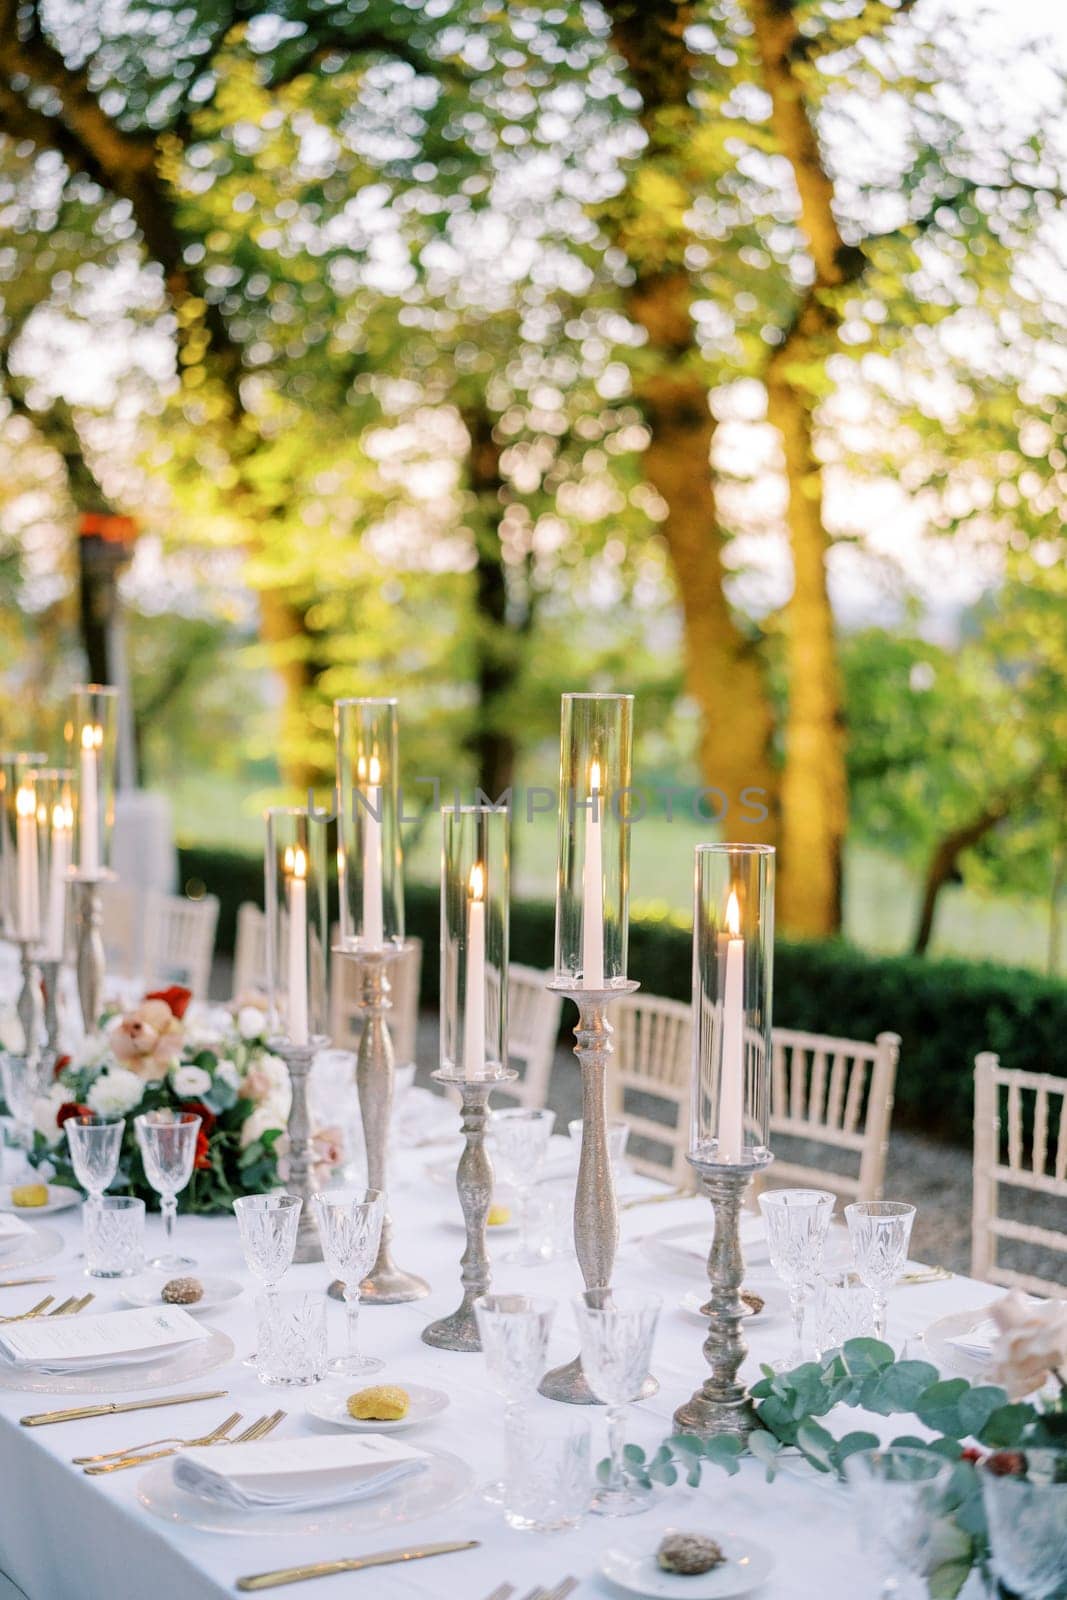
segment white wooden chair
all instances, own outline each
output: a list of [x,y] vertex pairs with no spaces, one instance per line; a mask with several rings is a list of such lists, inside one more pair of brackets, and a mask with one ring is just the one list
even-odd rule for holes
[[[423,943],[418,938],[409,940],[403,953],[388,964],[388,979],[391,986],[391,1009],[387,1015],[396,1065],[404,1066],[415,1062]],[[359,1000],[358,966],[355,962],[334,955],[332,959],[330,1008],[330,1032],[334,1048],[358,1051],[362,1028]],[[337,943],[336,929],[332,942]]]
[[[772,1054],[770,1128],[772,1145],[782,1138],[795,1138],[806,1146],[795,1160],[785,1159],[778,1149],[764,1187],[815,1186],[831,1189],[848,1199],[873,1200],[882,1196],[900,1041],[897,1034],[883,1031],[873,1043],[778,1028],[772,1029]],[[832,1165],[819,1164],[833,1153]]]
[[219,908],[219,900],[210,894],[194,900],[149,890],[145,897],[142,971],[146,991],[178,983],[190,989],[196,999],[208,998]]
[[508,1030],[509,1064],[520,1072],[519,1080],[496,1093],[509,1097],[520,1106],[537,1109],[545,1107],[560,1024],[562,997],[545,986],[553,973],[511,962],[508,973]]
[[265,912],[253,902],[244,902],[238,907],[233,972],[233,998],[256,993],[266,995],[268,987],[267,954],[267,922]]
[[[1067,1221],[1067,1079],[1054,1075],[1002,1068],[997,1055],[986,1051],[975,1058],[974,1086],[975,1090],[971,1276],[980,1280],[1061,1298],[1067,1294],[1067,1231],[1000,1215],[1003,1188],[1014,1191],[1018,1200],[1028,1195],[1047,1223],[1054,1208]],[[1046,1259],[1058,1257],[1062,1263],[1059,1281],[1000,1264],[998,1247],[1001,1239],[1036,1248]]]
[[[695,1187],[695,1178],[687,1160],[692,1056],[692,1014],[690,1004],[641,993],[620,998],[614,1008],[614,1052],[609,1065],[609,1115],[625,1117],[632,1129],[626,1157],[635,1170],[682,1188]],[[654,1106],[666,1113],[666,1119],[648,1114]],[[658,1156],[649,1146],[659,1147]]]

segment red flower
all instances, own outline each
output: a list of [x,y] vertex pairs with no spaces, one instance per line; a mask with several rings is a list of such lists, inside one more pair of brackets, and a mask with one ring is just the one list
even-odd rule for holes
[[990,1455],[985,1464],[987,1470],[998,1476],[1025,1476],[1026,1470],[1026,1456],[1021,1452],[1016,1451],[1000,1450]]
[[70,1063],[71,1059],[70,1055],[62,1055],[57,1058],[54,1068],[54,1078],[58,1078],[61,1073]]
[[210,1136],[218,1117],[200,1101],[183,1102],[182,1111],[201,1116],[202,1126],[199,1132],[199,1136]]
[[192,997],[192,991],[179,985],[173,985],[163,990],[154,991],[145,995],[145,1000],[160,1000],[168,1006],[174,1016],[179,1019],[183,1017]]
[[984,1452],[978,1447],[973,1446],[964,1448],[961,1452],[959,1459],[976,1465],[981,1463],[984,1459]]
[[93,1115],[92,1108],[87,1105],[74,1102],[66,1102],[61,1105],[57,1113],[56,1120],[58,1127],[62,1128],[67,1120],[74,1116]]
[[200,1170],[209,1169],[211,1165],[209,1149],[210,1149],[208,1136],[203,1127],[198,1130],[196,1152],[194,1160],[194,1168]]

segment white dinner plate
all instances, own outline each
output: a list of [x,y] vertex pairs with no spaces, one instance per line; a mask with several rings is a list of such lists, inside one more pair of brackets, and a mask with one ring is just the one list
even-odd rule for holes
[[46,1373],[30,1368],[17,1368],[5,1363],[0,1364],[0,1389],[47,1394],[106,1395],[168,1386],[197,1378],[231,1361],[235,1352],[234,1342],[218,1329],[211,1329],[208,1337],[188,1343],[175,1350],[160,1354],[150,1362],[122,1363],[86,1372]]
[[[443,1391],[405,1380],[397,1385],[405,1390],[409,1397],[409,1409],[403,1418],[389,1421],[355,1419],[348,1414],[346,1402],[349,1395],[358,1389],[337,1387],[316,1389],[306,1397],[305,1408],[308,1415],[331,1425],[356,1431],[382,1433],[397,1431],[428,1421],[446,1409],[450,1403],[449,1396]],[[357,1386],[357,1380],[352,1378],[352,1384]]]
[[[746,1320],[755,1316],[759,1317],[761,1326],[770,1321],[780,1314],[783,1308],[780,1299],[771,1288],[762,1286],[749,1292],[760,1295],[764,1302],[763,1308],[758,1312],[746,1305],[745,1314]],[[703,1308],[707,1303],[710,1292],[710,1286],[700,1291],[688,1291],[678,1302],[679,1308],[706,1324],[707,1320]]]
[[[708,1253],[712,1242],[713,1220],[710,1214],[700,1222],[688,1221],[644,1236],[641,1240],[642,1251],[656,1264],[689,1277],[699,1273],[706,1277]],[[762,1217],[746,1215],[741,1218],[741,1242],[744,1259],[748,1264],[769,1258]]]
[[11,1200],[12,1187],[22,1187],[5,1185],[0,1189],[0,1211],[12,1213],[26,1220],[56,1212],[80,1203],[82,1197],[79,1191],[67,1186],[48,1184],[48,1200],[45,1205],[30,1207],[17,1205]]
[[[260,1509],[249,1512],[196,1497],[174,1484],[171,1460],[153,1465],[140,1479],[136,1498],[149,1512],[167,1523],[194,1527],[205,1531],[236,1535],[246,1539],[251,1535],[378,1536],[398,1525],[423,1519],[450,1509],[468,1496],[474,1483],[474,1470],[460,1458],[448,1452],[426,1450],[426,1469],[389,1485],[387,1491],[362,1500],[322,1508],[284,1511]],[[258,1562],[259,1570],[273,1564],[269,1558]],[[254,1570],[257,1564],[254,1559],[249,1564]]]
[[32,1228],[26,1235],[19,1235],[16,1241],[12,1241],[9,1248],[0,1250],[0,1272],[6,1275],[11,1269],[29,1266],[61,1253],[64,1247],[64,1237],[53,1228]]
[[[224,1277],[196,1275],[204,1290],[203,1299],[191,1304],[186,1304],[181,1308],[195,1314],[202,1314],[229,1304],[243,1293],[243,1287],[238,1281]],[[119,1295],[127,1304],[139,1308],[152,1307],[163,1303],[161,1291],[168,1278],[158,1273],[150,1277],[146,1276],[124,1281]]]
[[724,1600],[747,1593],[765,1581],[774,1569],[775,1559],[769,1550],[749,1539],[738,1536],[725,1536],[717,1540],[727,1558],[724,1564],[704,1574],[685,1576],[661,1571],[646,1535],[626,1543],[612,1546],[601,1553],[600,1571],[613,1582],[632,1593],[657,1600],[688,1596],[692,1600]]

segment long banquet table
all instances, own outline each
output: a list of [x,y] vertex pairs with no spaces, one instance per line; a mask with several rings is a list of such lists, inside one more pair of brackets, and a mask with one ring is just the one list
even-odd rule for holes
[[[799,1467],[767,1484],[759,1464],[747,1459],[735,1478],[709,1466],[700,1489],[660,1489],[648,1514],[619,1520],[588,1516],[577,1530],[550,1535],[513,1531],[476,1492],[447,1513],[368,1537],[261,1536],[211,1533],[159,1521],[136,1501],[140,1470],[89,1479],[69,1458],[171,1433],[195,1433],[218,1422],[229,1407],[253,1417],[284,1405],[290,1413],[275,1437],[305,1435],[322,1427],[304,1414],[305,1391],[264,1388],[239,1359],[253,1344],[253,1297],[232,1219],[180,1219],[181,1242],[205,1272],[238,1277],[247,1285],[242,1297],[204,1320],[233,1336],[238,1354],[231,1365],[183,1386],[188,1391],[225,1387],[230,1400],[33,1429],[18,1425],[24,1413],[78,1404],[77,1397],[0,1392],[0,1574],[0,1600],[155,1600],[205,1600],[233,1593],[236,1576],[287,1565],[442,1539],[478,1538],[481,1547],[458,1555],[323,1580],[290,1592],[429,1600],[443,1596],[482,1600],[503,1580],[516,1584],[516,1599],[538,1582],[551,1586],[569,1573],[581,1578],[578,1597],[621,1595],[597,1570],[599,1553],[614,1542],[644,1537],[651,1550],[668,1526],[748,1534],[775,1551],[777,1569],[757,1594],[769,1600],[871,1600],[879,1586],[854,1530],[846,1489]],[[459,1212],[425,1176],[426,1149],[400,1152],[394,1158],[392,1203],[397,1261],[432,1282],[430,1299],[404,1306],[366,1308],[361,1317],[362,1348],[386,1358],[386,1370],[372,1381],[423,1382],[449,1391],[450,1409],[403,1436],[416,1444],[446,1449],[470,1461],[481,1484],[502,1467],[502,1406],[486,1382],[481,1356],[444,1353],[420,1342],[421,1327],[457,1304],[462,1233],[444,1219]],[[670,1431],[671,1412],[703,1376],[702,1326],[678,1301],[703,1283],[698,1262],[689,1280],[650,1258],[640,1239],[685,1220],[711,1225],[706,1201],[690,1198],[624,1211],[615,1282],[655,1288],[664,1298],[653,1364],[660,1392],[631,1411],[629,1438],[653,1448]],[[937,1317],[983,1305],[998,1295],[990,1286],[959,1278],[897,1289],[890,1301],[890,1337],[916,1336]],[[572,1254],[531,1270],[498,1263],[494,1287],[549,1293],[560,1301],[550,1356],[563,1360],[577,1348],[568,1302],[581,1286]],[[81,1272],[79,1212],[74,1209],[44,1219],[66,1236],[64,1253],[39,1269],[56,1272],[56,1297],[87,1287]],[[751,1368],[782,1353],[789,1337],[785,1316],[764,1314],[748,1324]],[[325,1284],[324,1266],[291,1268],[285,1288]],[[594,1461],[606,1452],[603,1414],[590,1408]],[[95,1311],[119,1308],[118,1289],[97,1280]],[[33,1289],[0,1291],[0,1311],[21,1309]],[[750,1269],[745,1281],[756,1290],[775,1281],[765,1262]],[[344,1310],[331,1302],[331,1341],[339,1348]],[[858,1424],[856,1412],[828,1419],[839,1434]],[[892,1420],[863,1419],[886,1436],[902,1430]],[[502,1236],[491,1243],[496,1259],[514,1242]]]

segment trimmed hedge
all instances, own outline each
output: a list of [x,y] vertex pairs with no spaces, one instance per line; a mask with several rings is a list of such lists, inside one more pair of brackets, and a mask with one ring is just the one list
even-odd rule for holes
[[[981,1050],[994,1050],[1012,1068],[1067,1074],[1067,984],[1026,970],[961,960],[871,955],[841,941],[795,943],[776,941],[774,1015],[780,1025],[868,1041],[886,1029],[903,1037],[896,1098],[897,1120],[970,1145],[972,1134],[974,1056]],[[687,929],[670,920],[634,919],[630,937],[630,972],[650,992],[687,1001],[691,982],[691,939]],[[262,904],[262,863],[255,857],[205,850],[181,850],[181,879],[188,888],[200,883],[221,898],[218,948],[232,951],[238,903],[248,898]],[[407,932],[424,940],[423,1002],[432,1005],[438,997],[439,904],[436,889],[423,885],[407,886]],[[514,960],[541,967],[551,965],[554,935],[553,906],[542,902],[523,902],[512,906],[511,951]]]

